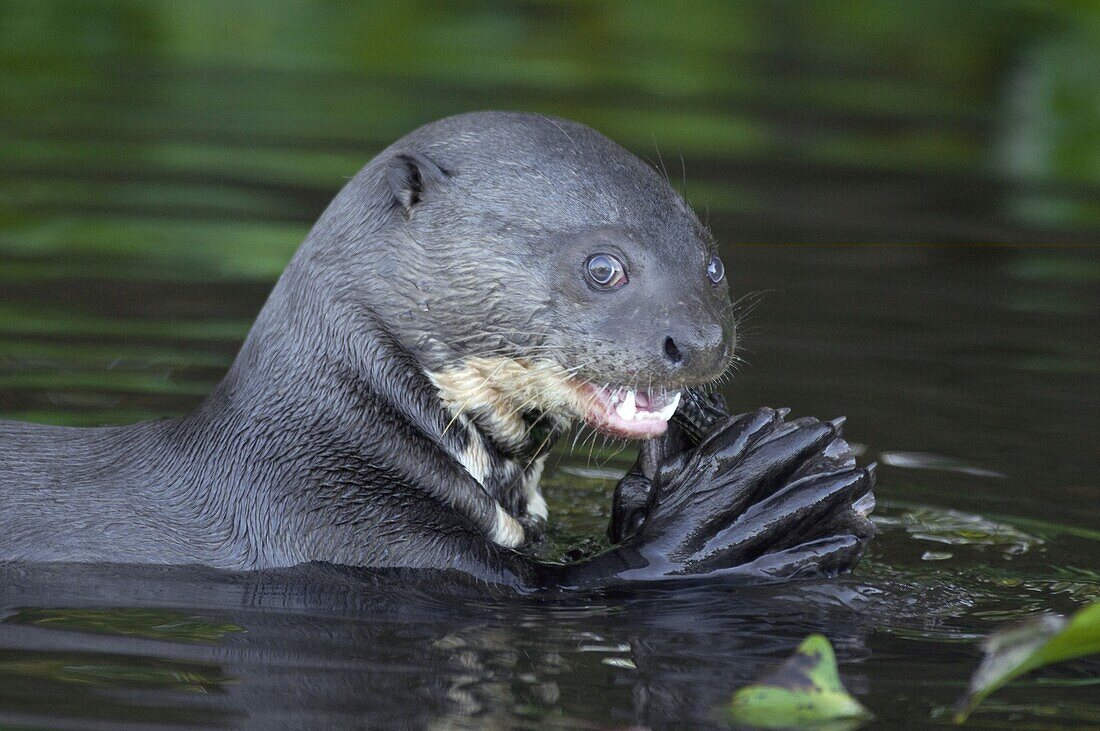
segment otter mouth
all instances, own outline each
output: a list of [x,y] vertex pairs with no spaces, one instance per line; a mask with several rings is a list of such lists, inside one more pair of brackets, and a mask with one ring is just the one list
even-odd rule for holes
[[594,429],[609,436],[631,439],[649,439],[663,434],[680,401],[680,391],[664,391],[604,388],[587,385],[583,387],[590,402],[584,416],[586,423]]
[[533,428],[529,415],[537,413],[536,424],[544,419],[563,430],[575,419],[580,419],[597,432],[621,439],[651,439],[664,433],[680,402],[681,391],[676,388],[634,389],[598,386],[586,379],[582,380],[557,363],[546,361],[528,361],[507,357],[478,357],[474,356],[427,374],[439,391],[439,395],[456,420],[463,413],[475,415],[499,445],[517,450],[528,441]]

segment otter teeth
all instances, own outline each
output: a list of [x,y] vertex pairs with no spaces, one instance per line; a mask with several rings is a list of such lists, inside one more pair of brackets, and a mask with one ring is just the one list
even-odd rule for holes
[[681,396],[678,391],[672,394],[667,404],[658,411],[646,411],[637,408],[636,399],[636,391],[627,389],[624,396],[620,396],[620,392],[613,393],[611,400],[617,415],[624,421],[650,421],[657,419],[664,421],[668,421],[676,411]]
[[634,390],[629,390],[621,404],[616,406],[616,411],[621,418],[626,421],[633,420],[637,414],[636,411],[636,398]]
[[667,421],[671,418],[677,409],[681,395],[679,391],[675,392],[667,405],[658,412],[662,420]]

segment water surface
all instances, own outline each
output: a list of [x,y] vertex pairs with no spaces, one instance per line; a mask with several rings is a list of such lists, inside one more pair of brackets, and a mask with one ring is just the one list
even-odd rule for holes
[[[847,435],[879,463],[880,535],[857,574],[842,580],[756,588],[712,585],[541,600],[490,595],[437,578],[314,567],[241,576],[198,569],[0,566],[0,724],[65,727],[599,727],[717,725],[717,705],[786,656],[807,632],[822,631],[836,644],[846,684],[889,727],[941,724],[977,660],[976,641],[1003,622],[1100,598],[1100,426],[1100,255],[1097,58],[1100,19],[1083,4],[1045,11],[1023,3],[807,3],[494,5],[240,3],[231,11],[206,2],[0,3],[0,417],[75,425],[118,423],[188,412],[221,377],[289,255],[342,182],[392,139],[439,115],[481,108],[528,109],[570,116],[595,125],[667,171],[705,215],[719,240],[735,292],[760,294],[741,338],[746,364],[725,391],[735,407],[789,406],[797,413],[848,417]],[[561,451],[545,485],[553,515],[552,555],[597,540],[605,527],[614,478],[630,463],[630,448],[583,441]],[[973,721],[993,725],[1100,725],[1093,664],[1062,667],[999,692]]]

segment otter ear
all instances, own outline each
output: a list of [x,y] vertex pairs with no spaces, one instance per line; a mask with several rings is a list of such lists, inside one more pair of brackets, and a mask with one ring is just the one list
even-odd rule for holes
[[408,214],[420,200],[423,193],[441,184],[447,179],[449,174],[424,155],[417,153],[402,153],[395,156],[389,161],[386,172],[386,179],[395,200]]

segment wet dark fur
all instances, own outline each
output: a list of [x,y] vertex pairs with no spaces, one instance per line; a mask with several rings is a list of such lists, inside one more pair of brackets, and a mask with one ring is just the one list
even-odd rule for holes
[[[522,500],[476,482],[457,460],[471,435],[456,428],[425,374],[457,356],[473,324],[508,332],[542,321],[550,332],[491,338],[492,347],[521,350],[537,336],[545,347],[584,347],[591,376],[621,382],[646,370],[651,380],[672,382],[711,372],[723,354],[722,303],[688,289],[648,313],[695,349],[678,374],[659,372],[637,346],[629,316],[615,337],[589,331],[584,309],[549,292],[519,298],[514,289],[518,271],[528,283],[556,275],[557,261],[523,248],[572,230],[582,213],[589,227],[630,225],[647,229],[653,256],[703,257],[706,237],[677,195],[654,187],[652,171],[601,136],[577,124],[527,115],[492,113],[451,118],[419,130],[379,155],[333,201],[283,274],[225,379],[195,412],[186,417],[110,428],[74,429],[0,421],[0,560],[165,563],[196,563],[233,570],[278,567],[314,560],[352,565],[452,569],[515,586],[578,585],[694,574],[746,573],[779,576],[840,572],[854,564],[870,531],[866,519],[848,507],[870,491],[873,476],[849,460],[822,456],[840,450],[836,427],[812,419],[787,425],[774,410],[722,421],[699,448],[675,433],[648,445],[637,469],[624,480],[632,520],[614,532],[621,543],[607,554],[567,567],[547,566],[486,540],[497,499],[519,518]],[[473,203],[481,217],[447,216],[447,196]],[[479,243],[499,256],[460,256],[455,242]],[[529,456],[495,453],[495,464]]]

